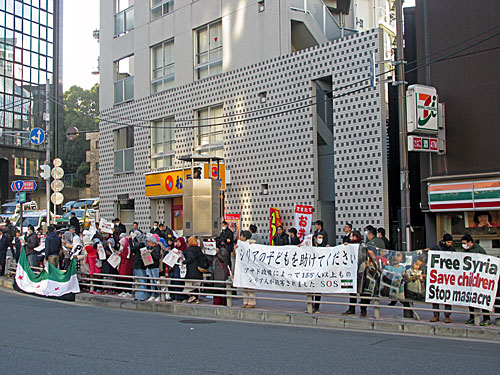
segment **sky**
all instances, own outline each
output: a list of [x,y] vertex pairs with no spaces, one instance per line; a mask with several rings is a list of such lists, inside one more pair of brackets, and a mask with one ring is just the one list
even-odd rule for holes
[[97,68],[97,61],[99,53],[99,42],[93,38],[93,31],[99,28],[99,0],[63,0],[63,87],[64,91],[68,90],[71,86],[76,85],[89,90],[94,84],[99,82],[99,76],[90,74]]
[[[99,28],[99,0],[64,0],[63,7],[63,85],[64,91],[68,90],[71,86],[76,85],[89,90],[94,84],[99,82],[99,76],[91,73],[96,70],[99,51],[99,43],[93,37],[93,31]],[[415,6],[415,0],[404,0],[404,6]]]

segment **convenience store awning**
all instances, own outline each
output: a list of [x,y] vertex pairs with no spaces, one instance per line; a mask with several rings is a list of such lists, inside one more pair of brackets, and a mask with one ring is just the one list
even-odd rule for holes
[[439,183],[428,183],[428,194],[429,208],[431,212],[469,211],[496,210],[500,210],[500,178],[493,180],[473,180],[457,182]]

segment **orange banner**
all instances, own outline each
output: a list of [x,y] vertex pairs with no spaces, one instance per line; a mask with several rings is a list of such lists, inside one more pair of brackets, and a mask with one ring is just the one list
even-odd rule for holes
[[277,227],[281,225],[282,225],[279,209],[277,208],[271,207],[270,210],[270,244],[273,245],[273,238],[275,235],[277,231]]

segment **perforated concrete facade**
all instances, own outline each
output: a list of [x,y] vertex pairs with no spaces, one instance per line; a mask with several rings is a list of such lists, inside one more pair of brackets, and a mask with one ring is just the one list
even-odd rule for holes
[[[250,223],[256,223],[261,234],[269,233],[269,206],[279,207],[284,225],[292,226],[295,204],[317,205],[314,171],[317,167],[315,124],[313,120],[315,107],[307,105],[312,92],[312,81],[331,75],[334,89],[334,157],[335,201],[338,238],[345,222],[353,222],[355,229],[371,224],[388,228],[388,215],[385,110],[384,89],[369,87],[369,53],[374,50],[378,61],[382,43],[380,30],[372,30],[350,37],[225,73],[102,111],[102,118],[114,116],[113,122],[100,122],[100,181],[101,215],[109,219],[115,214],[114,205],[120,195],[126,195],[135,200],[135,218],[142,228],[148,228],[151,221],[151,202],[145,197],[144,174],[150,171],[150,121],[172,116],[176,119],[175,146],[176,158],[192,153],[194,135],[193,128],[179,128],[192,125],[192,121],[181,121],[194,118],[194,111],[205,107],[222,104],[224,109],[224,126],[224,156],[231,175],[231,184],[227,187],[226,213],[242,213],[242,227],[247,228]],[[113,130],[128,124],[135,124],[135,170],[132,174],[118,175],[113,174]],[[162,203],[153,205],[159,218],[165,215],[165,209]],[[269,195],[261,195],[261,184],[269,184]],[[261,103],[258,96],[262,91],[267,93],[267,103]],[[361,84],[345,87],[363,79]],[[245,118],[249,121],[235,123]],[[132,123],[129,119],[141,119]]]

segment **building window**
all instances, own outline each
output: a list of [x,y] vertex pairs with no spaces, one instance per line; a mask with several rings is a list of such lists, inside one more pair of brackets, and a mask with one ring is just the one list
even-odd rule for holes
[[14,175],[19,176],[37,176],[39,168],[39,160],[35,159],[31,159],[22,157],[15,157]]
[[222,22],[219,20],[195,30],[195,66],[194,70],[195,80],[201,79],[218,74],[222,72],[223,49],[222,40]]
[[115,0],[114,31],[114,36],[117,37],[125,33],[126,33],[134,28],[134,0]]
[[152,122],[151,137],[151,169],[160,169],[170,167],[174,165],[175,151],[175,146],[174,117]]
[[114,104],[118,104],[124,102],[129,101],[134,99],[134,56],[129,56],[114,62],[115,67],[114,84]]
[[173,39],[156,45],[151,48],[152,58],[152,72],[151,89],[152,93],[155,93],[166,90],[174,86],[175,68],[173,56],[174,43]]
[[199,153],[214,155],[219,157],[223,157],[224,146],[223,141],[223,119],[221,118],[223,115],[223,105],[218,105],[195,111],[196,126],[195,139],[195,151]]
[[151,20],[154,20],[162,16],[172,12],[174,7],[174,0],[151,0]]
[[134,128],[131,126],[127,126],[113,131],[114,139],[114,174],[125,173],[130,173],[134,171]]

